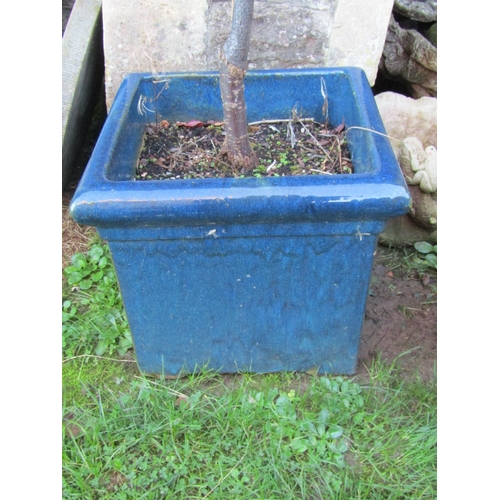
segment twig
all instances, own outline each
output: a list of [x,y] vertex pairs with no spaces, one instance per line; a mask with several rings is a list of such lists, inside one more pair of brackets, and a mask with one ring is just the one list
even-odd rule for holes
[[[342,161],[341,144],[337,134],[333,136],[335,137],[337,144],[337,148],[338,156],[339,166],[341,173],[343,172]],[[333,169],[333,164],[332,167]]]
[[402,140],[394,138],[386,134],[370,129],[363,127],[355,126],[351,126],[345,131],[345,135],[346,133],[353,129],[357,129],[366,131],[374,133],[398,142],[403,142]]
[[321,174],[330,175],[336,175],[330,172],[314,169],[309,169],[310,172],[316,172]]
[[[263,124],[264,124],[285,123],[297,121],[296,119],[275,119],[271,120],[264,120],[248,123],[249,126],[253,126]],[[299,121],[310,122],[315,122],[314,118],[301,118],[303,119],[299,119]]]
[[295,147],[296,143],[296,139],[295,134],[293,128],[292,122],[288,122],[287,129],[287,138],[290,138],[290,141],[292,149]]
[[299,121],[303,126],[306,132],[311,136],[318,146],[324,153],[328,158],[332,164],[334,164],[333,160],[323,147],[321,145],[316,138],[315,138],[304,124],[302,121],[302,119],[299,119]]
[[274,161],[266,168],[266,173],[270,173],[268,172],[276,165],[277,161],[276,160],[272,160]]
[[[188,399],[188,396],[176,390],[158,383],[151,380],[147,380],[148,383],[152,384],[165,389],[172,394],[179,397],[183,398]],[[135,375],[134,374],[134,378],[141,380],[144,378],[139,376]]]
[[322,112],[325,117],[325,128],[328,124],[328,98],[325,80],[323,79],[325,78],[321,77],[321,93],[324,100],[324,103],[322,108]]
[[79,355],[63,360],[63,363],[65,363],[72,360],[80,358],[88,357],[89,358],[94,358],[112,361],[119,362],[123,362],[136,363],[136,361],[134,360],[122,360],[100,356],[94,355]]
[[[314,153],[316,150],[309,148],[302,143],[300,141],[298,144],[300,148],[307,152]],[[318,154],[317,156],[319,156]]]
[[203,500],[207,498],[212,494],[215,489],[219,487],[232,472],[232,471],[236,469],[246,456],[246,451],[237,463],[235,466],[231,468],[227,474],[222,478],[219,481],[202,499]]
[[146,115],[146,111],[149,112],[153,113],[155,111],[150,109],[146,106],[147,99],[148,100],[146,96],[140,94],[138,102],[137,107],[138,114],[142,115]]

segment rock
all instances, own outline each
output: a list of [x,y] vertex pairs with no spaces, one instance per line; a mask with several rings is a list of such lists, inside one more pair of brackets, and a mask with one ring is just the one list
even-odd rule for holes
[[419,241],[427,241],[434,244],[437,242],[437,231],[423,228],[417,225],[410,216],[406,216],[393,219],[389,221],[384,232],[379,237],[379,243],[386,245],[401,246],[412,245]]
[[412,199],[412,205],[410,209],[409,215],[413,220],[417,226],[426,230],[430,230],[433,232],[437,232],[437,193],[428,194],[421,191],[418,187],[409,185],[409,188]]
[[386,77],[406,84],[414,98],[425,96],[437,97],[437,48],[419,32],[415,30],[401,28],[392,15],[389,25],[383,52],[379,65],[379,69]]
[[[386,92],[375,96],[376,102],[388,135],[392,138],[391,144],[398,159],[403,145],[403,140],[409,137],[416,137],[421,142],[422,148],[437,147],[437,98],[423,97],[415,99],[391,92]],[[412,199],[412,204],[409,214],[390,221],[380,237],[380,242],[385,244],[400,245],[412,244],[418,241],[428,241],[433,243],[437,241],[437,193],[430,194],[422,192],[419,186],[409,184],[409,188]],[[403,161],[402,170],[405,176],[413,178],[415,171],[410,167],[406,172]]]
[[424,148],[431,146],[437,146],[437,99],[432,97],[423,97],[415,99],[392,92],[385,92],[374,96],[387,133],[391,137],[395,138],[399,141],[390,141],[397,157],[402,144],[402,140],[408,137],[417,137],[421,142]]
[[371,87],[375,84],[378,68],[378,63],[382,55],[389,21],[391,16],[393,5],[393,0],[379,0],[375,1],[357,0],[338,0],[329,4],[335,5],[335,13],[331,28],[331,33],[325,60],[325,66],[331,67],[342,66],[356,66],[364,69]]
[[421,22],[431,22],[437,20],[437,0],[395,0],[393,9],[396,12],[410,19]]

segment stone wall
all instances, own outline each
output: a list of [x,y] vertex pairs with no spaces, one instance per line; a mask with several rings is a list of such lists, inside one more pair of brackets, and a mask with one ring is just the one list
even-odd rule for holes
[[[331,66],[359,66],[365,70],[371,85],[375,82],[378,64],[382,53],[394,0],[379,0],[372,2],[360,0],[256,0],[249,60],[249,69],[288,68]],[[218,70],[220,49],[225,41],[230,28],[231,0],[103,0],[104,48],[105,55],[107,103],[109,107],[124,75],[131,72],[152,72]]]

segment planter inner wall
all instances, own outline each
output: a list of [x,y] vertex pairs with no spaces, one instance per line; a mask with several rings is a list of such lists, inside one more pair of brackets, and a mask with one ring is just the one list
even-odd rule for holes
[[[192,372],[203,366],[224,372],[306,371],[317,368],[320,373],[354,373],[373,256],[378,236],[388,219],[406,213],[411,199],[387,138],[355,129],[348,136],[355,173],[350,175],[159,181],[134,181],[135,171],[146,125],[157,121],[222,120],[222,107],[216,73],[197,74],[131,75],[122,84],[71,206],[73,219],[96,227],[101,237],[109,242],[133,336],[139,367],[146,373],[175,375],[183,371]],[[360,126],[385,133],[371,90],[362,71],[354,68],[249,72],[245,81],[248,121],[289,118],[294,107],[304,116],[324,120],[321,78],[326,84],[330,125]]]
[[[139,80],[132,78],[127,83],[127,92],[133,94],[138,105],[129,107],[125,126],[121,130],[116,143],[115,160],[105,173],[109,180],[132,180],[135,176],[135,164],[131,166],[130,157],[132,153],[138,157],[146,125],[166,119],[172,123],[194,119],[202,121],[215,120],[222,121],[223,117],[218,74],[206,73],[201,76],[197,74],[180,74],[161,77],[144,76]],[[305,72],[290,71],[279,74],[275,72],[249,72],[245,80],[245,92],[247,107],[247,117],[249,122],[271,119],[290,119],[294,108],[302,118],[313,118],[320,122],[326,121],[323,113],[324,99],[321,92],[321,81],[325,81],[328,97],[328,123],[337,125],[343,122],[352,125],[363,121],[366,110],[352,95],[352,82],[342,71],[311,76],[311,71]],[[358,168],[357,173],[373,172],[377,165],[373,158],[377,154],[374,138],[363,131],[353,130],[349,133],[350,149]]]

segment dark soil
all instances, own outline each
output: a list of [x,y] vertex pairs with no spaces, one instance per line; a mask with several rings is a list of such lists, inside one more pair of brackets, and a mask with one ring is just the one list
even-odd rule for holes
[[384,360],[399,367],[404,376],[419,376],[425,381],[434,381],[436,374],[437,342],[437,275],[422,275],[408,267],[405,257],[412,250],[406,249],[389,248],[379,245],[374,260],[371,283],[365,311],[365,316],[359,350],[358,376],[362,378],[367,375],[366,367],[370,367],[373,360],[379,356]]
[[185,123],[171,124],[165,121],[147,127],[136,173],[136,180],[164,180],[233,177],[268,177],[275,176],[351,174],[353,171],[343,125],[332,129],[311,120],[297,119],[293,121],[262,122],[249,125],[249,138],[252,147],[260,161],[256,168],[249,171],[234,168],[228,163],[223,148],[225,135],[222,123],[211,122],[203,123],[195,120]]

